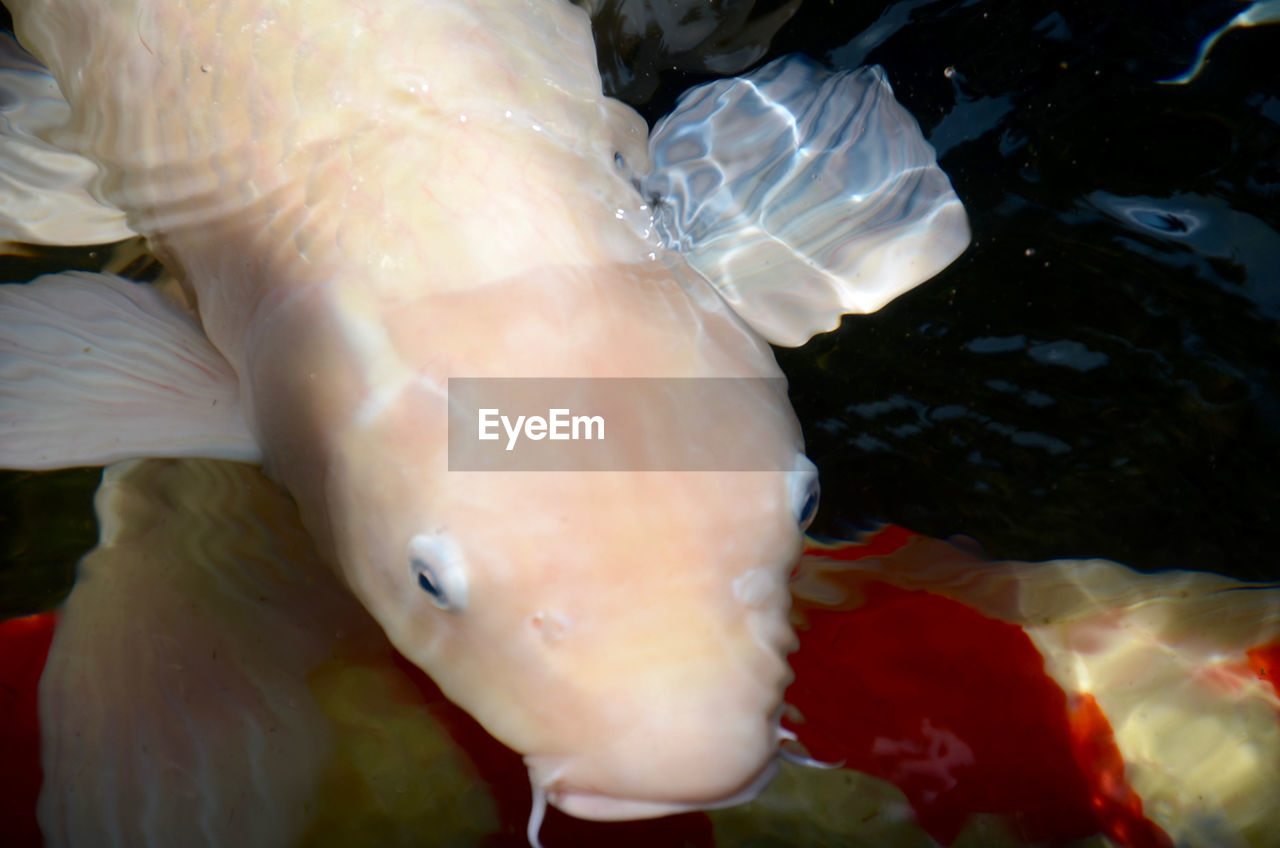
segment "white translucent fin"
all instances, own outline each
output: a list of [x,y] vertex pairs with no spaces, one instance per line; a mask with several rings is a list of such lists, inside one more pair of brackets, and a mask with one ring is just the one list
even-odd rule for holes
[[39,692],[43,780],[37,815],[48,846],[268,846],[296,844],[310,821],[320,813],[314,793],[336,744],[333,728],[314,698],[309,679],[336,654],[361,654],[386,643],[373,623],[319,559],[298,520],[293,502],[250,466],[205,460],[147,460],[108,467],[95,502],[102,530],[101,544],[81,562],[78,580],[60,615]]
[[1280,0],[1262,0],[1253,3],[1203,40],[1191,67],[1182,74],[1171,78],[1157,81],[1162,84],[1181,85],[1191,82],[1200,74],[1208,60],[1208,55],[1222,36],[1233,29],[1250,27],[1268,24],[1280,23]]
[[48,139],[69,119],[70,109],[51,74],[7,33],[0,32],[0,240],[51,245],[98,244],[120,241],[135,235],[126,224],[124,212],[96,201],[88,189],[100,171],[91,161],[61,149]]
[[963,252],[970,238],[966,214],[914,119],[896,102],[882,69],[873,67],[833,74],[804,57],[787,56],[741,78],[709,83],[684,94],[674,112],[658,123],[649,139],[653,170],[641,180],[641,189],[657,206],[656,226],[669,247],[679,250],[741,316],[772,343],[793,346],[837,326],[842,314],[871,312],[939,272]]
[[230,366],[210,344],[194,319],[165,299],[155,287],[107,275],[72,272],[42,277],[28,284],[0,285],[0,468],[37,469],[94,465],[143,456],[201,456],[257,462],[261,454],[241,414],[237,379]]

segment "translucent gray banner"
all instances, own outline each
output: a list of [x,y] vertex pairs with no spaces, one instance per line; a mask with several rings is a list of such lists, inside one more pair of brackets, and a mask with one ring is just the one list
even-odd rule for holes
[[791,471],[802,444],[799,428],[787,396],[785,378],[451,378],[448,382],[449,406],[449,470],[463,471]]

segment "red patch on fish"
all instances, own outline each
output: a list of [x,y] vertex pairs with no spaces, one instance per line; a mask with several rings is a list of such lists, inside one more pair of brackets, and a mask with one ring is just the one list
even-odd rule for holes
[[0,843],[17,848],[43,845],[35,813],[42,777],[38,712],[38,683],[45,666],[54,631],[55,617],[51,612],[0,621],[0,838]]
[[1259,679],[1270,683],[1277,696],[1280,697],[1280,642],[1272,642],[1249,649],[1247,655],[1249,666]]
[[[1002,815],[1022,839],[1054,843],[1104,833],[1131,848],[1172,845],[1166,834],[1142,816],[1140,798],[1124,783],[1123,764],[1104,716],[1090,698],[1068,703],[1068,695],[1045,673],[1043,659],[1021,627],[994,619],[936,593],[898,588],[851,568],[848,572],[824,571],[824,580],[839,582],[862,604],[854,609],[827,609],[797,598],[796,606],[809,624],[799,632],[800,648],[790,659],[796,678],[786,697],[804,719],[791,725],[812,756],[890,781],[906,795],[921,825],[935,840],[948,845],[976,812]],[[875,545],[811,551],[825,558],[847,560],[886,555],[912,538],[899,531]]]
[[840,561],[855,561],[875,557],[887,556],[898,550],[914,539],[920,538],[920,534],[895,525],[887,525],[859,543],[838,542],[825,544],[806,538],[805,556],[813,556]]
[[1160,828],[1144,817],[1142,800],[1127,783],[1123,758],[1115,742],[1113,729],[1095,698],[1089,694],[1074,694],[1069,701],[1069,721],[1076,763],[1090,783],[1090,801],[1102,831],[1120,844],[1132,848],[1165,848],[1173,842]]

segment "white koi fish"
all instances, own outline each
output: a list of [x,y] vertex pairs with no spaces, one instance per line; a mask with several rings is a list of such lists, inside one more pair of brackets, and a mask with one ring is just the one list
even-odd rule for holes
[[[791,617],[800,637],[785,727],[832,768],[788,766],[752,805],[605,832],[586,822],[557,822],[558,845],[701,843],[745,847],[785,834],[788,844],[1062,844],[1271,846],[1280,821],[1274,798],[1280,779],[1280,589],[1192,571],[1141,574],[1107,561],[993,562],[894,526],[852,543],[810,544],[795,571]],[[476,844],[507,835],[520,818],[521,761],[459,718],[393,651],[378,628],[317,555],[290,499],[249,464],[190,459],[129,461],[108,467],[94,502],[103,536],[80,564],[76,586],[58,612],[0,622],[0,679],[7,694],[0,782],[6,787],[0,833],[7,844],[39,844],[35,824],[47,845],[303,845]]]
[[[250,465],[191,459],[123,462],[107,468],[94,505],[102,530],[99,545],[80,562],[75,589],[57,614],[58,624],[39,683],[41,758],[38,820],[45,845],[209,845],[386,844],[384,826],[357,837],[345,821],[368,821],[359,804],[377,805],[352,786],[372,788],[384,816],[394,809],[408,832],[431,833],[432,844],[464,844],[467,827],[497,830],[496,813],[456,748],[399,670],[380,630],[322,563],[300,524],[293,503]],[[14,822],[0,822],[0,837],[13,833]]]
[[[21,0],[11,3],[19,40],[49,69],[68,105],[65,123],[17,139],[29,162],[69,152],[93,164],[64,182],[8,164],[32,196],[63,189],[117,234],[122,218],[182,282],[195,319],[150,288],[103,275],[56,275],[0,291],[0,466],[32,468],[98,463],[139,456],[211,456],[259,461],[294,498],[308,532],[394,645],[497,738],[525,756],[534,790],[533,840],[546,801],[579,818],[640,818],[750,798],[772,774],[791,645],[786,582],[817,504],[817,476],[783,392],[759,388],[782,378],[766,341],[798,345],[850,312],[872,310],[947,266],[968,244],[966,216],[911,117],[897,105],[879,69],[832,75],[802,60],[780,60],[743,79],[696,89],[647,141],[640,117],[602,94],[586,13],[560,0],[343,3]],[[606,471],[450,471],[448,380],[455,378],[654,378],[628,408],[669,407],[672,378],[724,378],[738,389],[700,393],[674,416],[653,416]],[[752,469],[685,471],[661,460],[729,442],[751,445]]]

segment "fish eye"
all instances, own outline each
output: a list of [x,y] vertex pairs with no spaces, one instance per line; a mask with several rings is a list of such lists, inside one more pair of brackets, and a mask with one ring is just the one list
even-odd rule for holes
[[801,530],[806,531],[816,516],[820,500],[820,489],[818,469],[805,455],[799,454],[796,459],[795,468],[791,473],[792,501],[794,515]]
[[439,585],[439,580],[434,573],[430,564],[422,560],[414,558],[411,562],[412,567],[417,573],[418,582],[421,588],[434,598],[437,603],[447,606],[447,601],[445,597],[443,588]]
[[813,481],[802,505],[800,511],[798,518],[799,523],[802,528],[807,530],[816,516],[818,509],[820,494],[820,488],[816,477]]
[[409,569],[421,590],[425,592],[436,606],[444,610],[457,611],[465,609],[467,598],[467,585],[465,561],[457,545],[448,537],[442,534],[419,534],[411,540],[408,553]]

